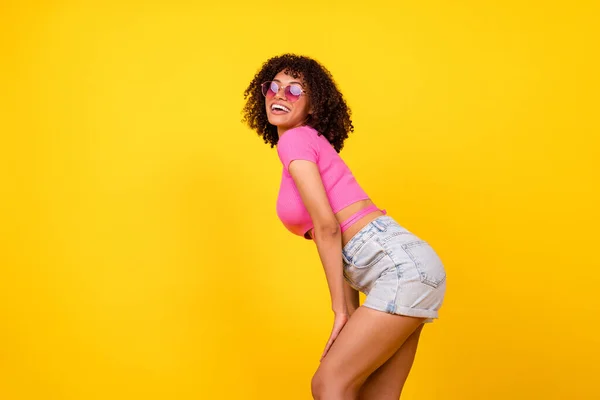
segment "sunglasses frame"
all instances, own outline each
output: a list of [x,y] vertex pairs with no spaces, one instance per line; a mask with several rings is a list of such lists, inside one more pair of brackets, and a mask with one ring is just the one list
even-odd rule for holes
[[[303,89],[301,85],[297,83],[294,83],[284,86],[276,81],[272,80],[270,81],[266,81],[261,84],[261,92],[266,99],[267,95],[265,92],[268,92],[272,83],[278,84],[278,91],[273,96],[277,95],[283,88],[285,98],[292,103],[298,101],[302,95],[307,95],[307,90]],[[288,94],[286,90],[292,85],[300,87],[301,91],[300,96],[299,94],[296,100],[288,99]],[[268,89],[264,89],[268,83]]]

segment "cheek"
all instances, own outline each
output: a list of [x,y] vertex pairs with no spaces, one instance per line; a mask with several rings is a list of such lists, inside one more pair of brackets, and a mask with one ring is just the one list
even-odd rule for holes
[[302,101],[302,105],[301,103],[297,109],[299,115],[307,115],[309,110],[309,108],[308,103],[304,100],[299,100]]

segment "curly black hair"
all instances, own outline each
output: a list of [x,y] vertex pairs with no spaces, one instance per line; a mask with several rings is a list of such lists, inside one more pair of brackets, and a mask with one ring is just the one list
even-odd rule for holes
[[261,83],[271,80],[281,71],[296,78],[301,75],[306,83],[309,99],[313,112],[305,122],[326,138],[339,154],[349,133],[354,131],[351,119],[351,111],[337,87],[330,72],[318,62],[308,57],[288,53],[271,58],[264,63],[244,92],[244,99],[246,103],[243,109],[243,122],[263,137],[265,143],[270,143],[272,149],[276,145],[279,139],[276,127],[268,122],[265,106],[265,99],[261,91]]

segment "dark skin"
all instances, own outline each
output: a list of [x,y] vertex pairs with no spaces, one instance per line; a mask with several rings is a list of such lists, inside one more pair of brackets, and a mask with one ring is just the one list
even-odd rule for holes
[[[340,400],[351,398],[361,400],[375,400],[398,399],[413,362],[422,325],[424,319],[386,313],[359,305],[358,292],[349,286],[342,274],[341,248],[353,235],[382,213],[377,211],[361,218],[342,234],[339,229],[339,224],[358,211],[372,203],[368,200],[357,202],[334,214],[326,198],[322,181],[316,164],[303,160],[295,160],[289,165],[289,170],[315,226],[312,236],[322,261],[330,289],[333,310],[335,314],[334,325],[319,366],[312,379],[311,388],[314,399]],[[267,60],[245,91],[246,104],[243,111],[245,122],[273,147],[285,132],[299,123],[309,125],[326,138],[336,151],[342,150],[344,141],[353,130],[349,109],[327,70],[311,58],[290,54],[286,54]],[[307,92],[294,105],[285,103],[282,89],[276,97],[286,106],[293,106],[290,117],[270,116],[267,101],[261,94],[260,83],[272,80],[283,72],[287,77],[279,75],[281,85],[285,86],[293,80],[301,83]]]
[[[343,265],[341,256],[342,248],[350,238],[371,220],[382,214],[379,210],[369,214],[351,226],[351,230],[341,233],[340,223],[358,210],[371,204],[371,200],[362,200],[334,214],[331,208],[317,165],[312,162],[304,160],[293,160],[289,166],[289,172],[295,183],[304,204],[313,222],[314,227],[311,234],[316,245],[325,273],[329,288],[334,316],[333,328],[321,358],[323,359],[353,312],[359,307],[359,293],[349,285],[342,275]],[[290,102],[285,96],[283,87],[292,84],[306,85],[302,77],[295,77],[288,74],[284,71],[280,71],[273,79],[282,87],[276,95],[264,102],[269,123],[276,125],[279,136],[283,135],[287,130],[304,125],[312,111],[308,95],[302,95],[296,102]],[[290,112],[283,112],[272,109],[275,103],[284,106]]]
[[[283,88],[291,84],[300,85],[304,90],[306,84],[300,75],[298,78],[288,74],[284,71],[281,71],[272,79],[280,85],[280,90],[274,97],[265,99],[265,109],[268,120],[268,122],[277,128],[278,137],[281,137],[287,130],[304,125],[312,112],[309,96],[303,93],[297,101],[293,102],[289,101],[285,96]],[[291,111],[283,113],[280,111],[271,109],[274,104],[279,104],[284,106]]]
[[330,72],[317,62],[309,58],[292,54],[286,54],[268,59],[251,81],[244,93],[246,101],[242,113],[244,122],[261,136],[266,143],[273,147],[277,145],[279,138],[278,126],[270,121],[265,109],[265,98],[261,92],[261,83],[275,79],[276,75],[283,71],[297,80],[301,80],[307,92],[306,97],[310,104],[311,108],[306,124],[312,127],[325,137],[337,152],[341,151],[345,140],[354,129],[351,118],[351,112],[344,99],[337,87]]

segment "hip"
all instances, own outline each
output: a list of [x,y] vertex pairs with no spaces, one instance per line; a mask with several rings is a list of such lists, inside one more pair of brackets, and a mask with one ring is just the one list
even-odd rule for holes
[[430,289],[443,289],[446,277],[446,272],[441,259],[429,243],[400,225],[390,215],[383,215],[373,219],[355,234],[342,248],[342,255],[344,266],[344,274],[358,291],[368,292],[373,284],[382,276],[393,271],[397,276],[414,284],[424,285]]

